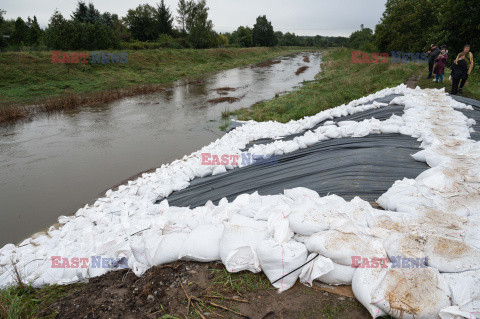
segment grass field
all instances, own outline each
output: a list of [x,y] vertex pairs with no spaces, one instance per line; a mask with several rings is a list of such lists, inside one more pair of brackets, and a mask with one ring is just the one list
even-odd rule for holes
[[[416,84],[423,88],[440,88],[444,86],[423,78],[427,75],[427,65],[419,63],[400,63],[357,64],[351,63],[351,49],[333,49],[324,53],[322,72],[317,75],[317,81],[305,84],[301,89],[279,97],[273,100],[260,103],[251,107],[232,112],[225,112],[223,117],[235,116],[240,120],[250,120],[263,121],[274,120],[285,123],[291,120],[297,120],[306,116],[310,116],[328,108],[338,106],[388,87],[393,87],[406,82],[415,77],[422,76],[421,80]],[[474,74],[470,77],[469,86],[464,91],[464,96],[480,99],[479,92],[478,74]],[[447,91],[451,90],[451,81],[445,81],[444,85],[448,86]]]
[[216,71],[227,69],[259,62],[290,53],[306,50],[305,48],[291,47],[277,47],[273,48],[234,48],[199,50],[187,49],[178,50],[168,49],[154,50],[128,51],[128,62],[123,64],[93,64],[89,63],[81,64],[51,64],[52,52],[10,52],[0,53],[0,106],[34,104],[49,98],[59,98],[63,96],[74,94],[81,94],[86,95],[95,93],[148,85],[165,85],[179,79],[193,77]]

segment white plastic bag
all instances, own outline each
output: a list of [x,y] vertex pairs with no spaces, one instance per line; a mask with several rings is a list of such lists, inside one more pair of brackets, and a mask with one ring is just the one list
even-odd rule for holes
[[452,293],[452,302],[453,306],[442,309],[439,316],[443,319],[480,318],[480,271],[468,271],[460,273],[442,274],[442,276],[446,281],[449,286]]
[[378,258],[386,258],[386,253],[381,242],[371,237],[365,235],[350,233],[346,233],[334,230],[329,230],[312,235],[306,242],[307,249],[311,252],[315,252],[331,259],[333,262],[344,265],[352,265],[352,257],[369,258],[377,257]]
[[210,262],[220,260],[220,240],[223,234],[224,226],[222,225],[209,225],[201,225],[192,231],[185,240],[180,250],[178,258],[185,260],[191,260],[201,262]]
[[317,254],[313,253],[308,256],[307,261],[314,259],[316,259],[303,267],[299,276],[301,282],[306,285],[311,287],[313,282],[313,281],[330,272],[334,269],[333,262],[328,258],[321,256]]
[[333,269],[329,272],[316,279],[323,283],[331,285],[351,285],[356,268],[355,268],[350,265],[342,265],[333,263]]
[[[287,243],[281,244],[272,239],[261,241],[257,251],[261,267],[263,271],[272,283],[305,263],[307,258],[308,251],[304,245],[295,241],[291,241]],[[273,284],[273,286],[281,292],[287,290],[293,286],[300,275],[301,269],[298,270]]]
[[264,240],[268,237],[268,233],[265,228],[258,228],[253,226],[243,226],[227,224],[223,232],[220,242],[220,256],[223,263],[228,271],[233,273],[247,270],[256,273],[261,271],[257,253],[257,248],[260,242]]

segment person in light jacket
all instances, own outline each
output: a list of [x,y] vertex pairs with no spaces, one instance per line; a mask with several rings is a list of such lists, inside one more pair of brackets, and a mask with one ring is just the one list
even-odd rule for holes
[[463,52],[461,53],[460,53],[455,61],[452,65],[452,70],[451,74],[452,78],[452,87],[451,94],[455,96],[458,92],[459,94],[458,87],[461,80],[466,80],[468,77],[468,66],[466,61],[465,60],[465,53]]
[[[460,87],[458,91],[460,93],[462,93],[463,89],[464,86],[468,79],[468,78],[472,71],[474,66],[473,54],[470,51],[470,44],[469,46],[468,44],[464,46],[464,51],[461,53],[464,53],[468,69],[465,79],[462,79],[460,83]],[[458,56],[457,58],[456,62],[458,60]]]

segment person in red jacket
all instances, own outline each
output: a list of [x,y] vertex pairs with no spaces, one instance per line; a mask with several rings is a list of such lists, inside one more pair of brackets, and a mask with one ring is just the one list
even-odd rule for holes
[[440,83],[443,83],[444,72],[448,57],[445,46],[442,46],[442,48],[441,52],[435,61],[436,61],[434,72],[436,75],[436,82],[438,83],[440,79]]

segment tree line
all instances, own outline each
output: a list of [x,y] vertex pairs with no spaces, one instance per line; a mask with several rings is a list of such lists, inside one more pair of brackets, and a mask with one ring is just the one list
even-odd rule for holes
[[472,52],[480,52],[480,5],[474,1],[445,0],[441,1],[427,0],[388,0],[383,15],[374,30],[362,26],[360,30],[353,33],[348,40],[348,46],[353,48],[371,52],[375,51],[386,52],[398,51],[407,52],[424,52],[430,49],[430,44],[445,45],[450,51],[456,53],[449,58],[462,51],[465,44],[470,44]]
[[300,36],[290,33],[275,32],[272,24],[265,15],[258,17],[253,27],[241,26],[235,32],[220,34],[213,30],[213,22],[209,18],[209,9],[205,0],[179,0],[175,16],[169,7],[162,0],[155,6],[144,4],[139,5],[134,9],[130,9],[124,17],[120,17],[116,14],[97,10],[93,4],[79,1],[75,9],[69,17],[64,17],[58,10],[53,13],[46,28],[42,31],[35,16],[28,17],[26,21],[19,17],[15,20],[7,20],[3,18],[5,11],[0,10],[0,49],[8,47],[13,50],[36,47],[43,49],[74,50],[101,50],[105,49],[194,48],[198,49],[224,46],[239,47],[268,46],[344,46],[348,39],[344,37]]

